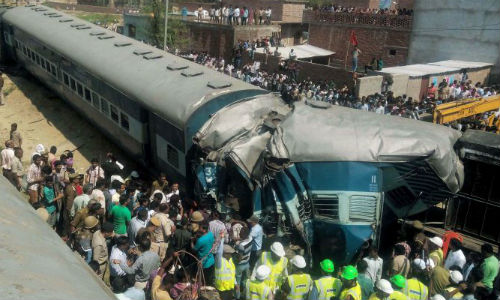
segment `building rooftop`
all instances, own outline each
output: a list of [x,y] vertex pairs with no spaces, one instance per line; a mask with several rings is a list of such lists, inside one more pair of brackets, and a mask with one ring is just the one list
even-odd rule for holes
[[493,64],[492,63],[478,62],[469,61],[453,60],[444,60],[446,61],[441,61],[432,63],[428,63],[431,65],[435,65],[448,67],[459,68],[480,68],[493,66]]
[[[279,47],[278,50],[283,58],[287,58],[292,48],[297,55],[297,59],[304,59],[316,57],[321,57],[333,55],[335,54],[335,52],[325,49],[307,44],[299,45],[283,47]],[[264,48],[258,48],[256,52],[264,52]],[[275,48],[272,48],[271,51],[274,52]]]
[[417,64],[385,68],[377,73],[390,74],[405,74],[411,77],[420,77],[430,75],[437,75],[449,73],[460,73],[462,69],[471,69],[489,67],[494,65],[490,63],[478,62],[466,61],[452,60],[447,60],[424,64]]

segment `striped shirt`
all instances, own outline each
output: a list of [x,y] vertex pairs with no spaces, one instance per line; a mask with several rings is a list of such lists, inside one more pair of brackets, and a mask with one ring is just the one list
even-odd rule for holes
[[236,250],[239,255],[239,260],[238,264],[243,264],[248,263],[250,259],[250,255],[252,248],[252,237],[248,237],[248,238],[242,241],[236,246]]

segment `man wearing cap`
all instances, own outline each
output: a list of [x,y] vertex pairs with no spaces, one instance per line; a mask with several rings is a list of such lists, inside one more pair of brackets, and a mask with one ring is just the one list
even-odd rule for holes
[[429,247],[430,255],[429,253],[429,258],[433,260],[436,267],[437,266],[443,266],[443,250],[442,252],[443,241],[440,237],[436,236],[433,237],[428,240],[430,241]]
[[246,300],[273,300],[274,298],[273,289],[267,285],[271,270],[267,265],[262,265],[256,268],[255,277],[256,278],[247,280],[246,287]]
[[443,295],[446,299],[450,300],[451,299],[462,299],[464,296],[462,292],[464,290],[468,287],[467,286],[463,281],[463,276],[461,272],[456,270],[452,270],[451,272],[450,270],[450,279],[451,285],[447,287],[443,293]]
[[66,237],[70,234],[71,226],[70,221],[71,223],[71,208],[72,210],[74,200],[77,195],[76,187],[80,181],[78,173],[69,174],[69,178],[70,184],[66,185],[64,189],[64,199],[62,207],[61,225],[62,229],[61,236]]
[[407,300],[407,298],[404,292],[406,285],[406,280],[404,276],[400,274],[396,274],[390,278],[390,281],[394,290],[394,292],[389,296],[389,300]]
[[425,279],[426,264],[424,260],[419,258],[414,260],[412,266],[410,274],[409,273],[409,278],[406,282],[405,293],[409,300],[427,300],[429,291],[427,286],[422,283]]
[[342,288],[342,283],[339,279],[332,276],[334,271],[334,263],[329,259],[325,259],[320,262],[321,272],[322,276],[318,279],[314,281],[314,286],[313,284],[312,290],[309,296],[309,300],[329,300],[333,298],[331,297],[337,298]]
[[234,294],[235,290],[240,288],[236,285],[235,270],[235,266],[232,257],[235,252],[234,248],[224,243],[224,237],[220,241],[219,246],[217,252],[215,256],[215,277],[214,284],[219,293],[221,300],[229,300],[234,299]]
[[153,216],[157,217],[160,222],[160,224],[154,232],[155,239],[159,246],[159,254],[161,262],[165,257],[168,246],[168,241],[169,241],[173,231],[175,230],[175,226],[173,222],[169,217],[168,212],[169,207],[167,203],[162,203],[159,207],[159,211]]
[[411,246],[412,248],[412,252],[422,257],[423,255],[428,253],[428,239],[425,234],[424,231],[424,226],[422,222],[418,220],[412,221],[413,237]]
[[288,260],[285,256],[285,252],[284,248],[282,244],[278,242],[274,242],[271,246],[270,251],[266,251],[262,253],[260,259],[256,263],[252,274],[252,278],[255,278],[257,269],[259,266],[264,265],[268,266],[270,268],[271,272],[268,280],[267,278],[266,284],[274,290],[282,285],[283,281],[287,278],[288,274],[287,268]]
[[435,266],[432,270],[430,281],[429,289],[430,293],[431,296],[443,293],[445,288],[450,285],[450,275],[449,271],[444,268],[440,266]]
[[93,260],[99,262],[99,273],[102,278],[104,278],[105,271],[107,267],[108,259],[108,250],[106,240],[106,238],[113,236],[113,226],[110,222],[105,222],[100,230],[98,228],[98,219],[92,216],[86,218],[91,218],[95,225],[90,228],[93,232],[91,245],[92,249],[92,254]]
[[250,237],[252,237],[252,246],[250,260],[250,266],[254,265],[254,264],[259,258],[261,254],[262,247],[263,235],[264,235],[262,226],[259,224],[259,220],[257,216],[253,215],[246,221],[249,223],[251,229],[250,230]]
[[344,268],[342,272],[341,277],[343,288],[339,296],[339,300],[361,300],[362,293],[360,285],[357,281],[358,273],[357,269],[353,265],[349,265]]
[[288,300],[303,300],[308,299],[309,292],[313,283],[311,278],[309,274],[304,273],[306,262],[303,256],[295,255],[290,261],[292,265],[291,272],[292,274],[288,276],[286,280],[281,287],[282,292],[284,297]]
[[375,287],[375,291],[369,298],[369,300],[385,300],[389,299],[389,297],[394,291],[389,281],[385,279],[380,279],[377,283]]

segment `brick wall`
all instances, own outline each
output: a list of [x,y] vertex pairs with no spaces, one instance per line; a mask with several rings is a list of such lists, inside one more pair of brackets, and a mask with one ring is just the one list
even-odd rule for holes
[[185,22],[189,30],[189,49],[185,49],[183,50],[206,51],[213,56],[221,56],[227,59],[232,55],[232,50],[235,40],[233,27],[228,25],[221,25],[193,22]]
[[364,65],[370,62],[373,57],[382,57],[385,67],[389,66],[404,65],[407,57],[410,38],[410,31],[404,30],[397,30],[390,28],[374,28],[369,26],[359,25],[315,24],[309,24],[309,44],[330,50],[335,52],[334,58],[343,62],[345,61],[348,48],[347,65],[350,66],[352,58],[351,53],[353,47],[348,44],[351,32],[354,31],[358,41],[358,47],[362,52],[358,59],[358,68],[364,68]]
[[[318,64],[302,61],[297,61],[299,68],[299,80],[326,81],[332,80],[339,86],[345,83],[347,84],[349,88],[353,88],[354,82],[352,79],[352,73],[346,71],[342,69],[334,68],[329,66]],[[271,73],[279,71],[279,63],[281,59],[270,55],[266,55],[262,53],[255,53],[254,61],[259,61],[261,64],[261,69],[269,73]],[[253,63],[248,56],[244,54],[242,64]]]
[[262,25],[258,26],[235,26],[234,31],[235,41],[242,40],[247,40],[251,41],[262,38],[266,37],[270,37],[274,34],[278,34],[282,31],[280,25]]

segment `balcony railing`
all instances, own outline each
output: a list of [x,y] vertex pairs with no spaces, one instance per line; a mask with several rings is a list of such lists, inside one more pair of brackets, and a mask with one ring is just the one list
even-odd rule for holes
[[412,16],[389,15],[379,14],[355,13],[329,12],[322,11],[304,10],[303,17],[303,23],[315,23],[338,24],[368,25],[379,27],[387,27],[405,29],[411,29],[412,23]]

